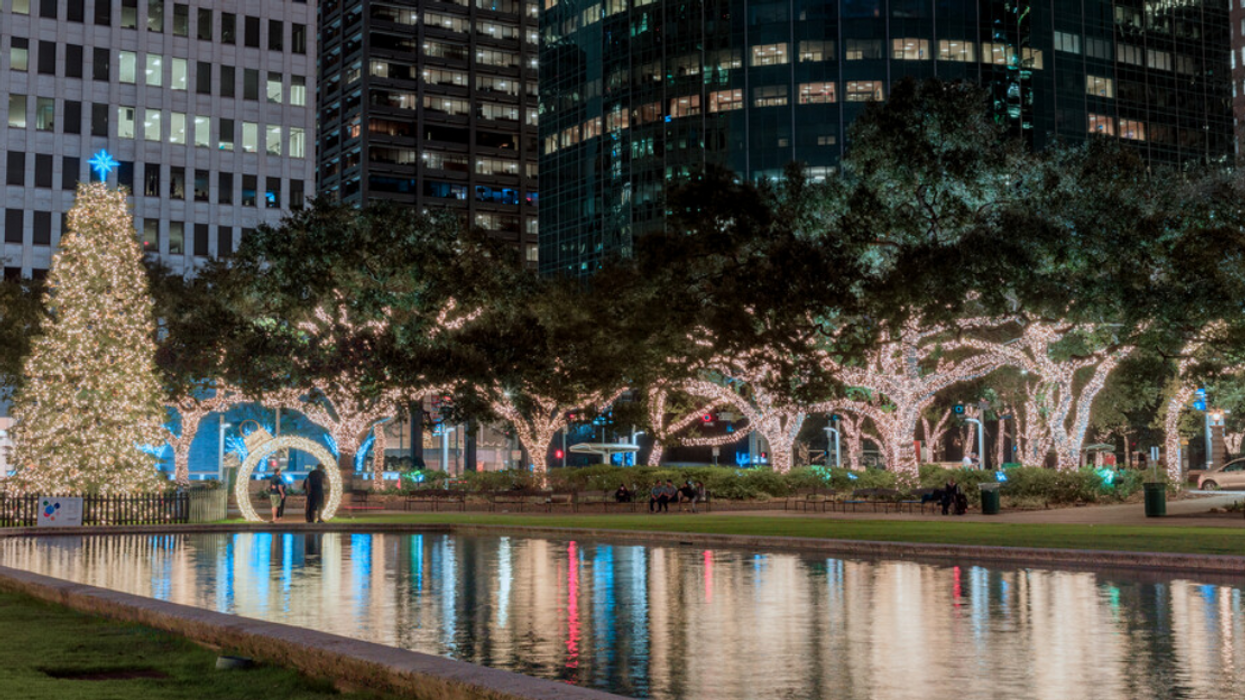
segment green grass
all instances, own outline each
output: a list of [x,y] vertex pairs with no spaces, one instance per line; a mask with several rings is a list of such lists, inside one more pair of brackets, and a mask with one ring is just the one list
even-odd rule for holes
[[699,514],[689,515],[526,515],[444,514],[365,515],[354,519],[336,519],[336,523],[356,523],[361,527],[382,523],[423,524],[434,523],[581,528],[630,531],[662,531],[743,535],[805,537],[871,541],[953,544],[1018,547],[1085,549],[1145,552],[1245,555],[1245,529],[1175,526],[1156,526],[976,523],[972,522],[836,520],[813,518]]
[[[311,679],[290,670],[264,665],[244,671],[215,671],[217,653],[200,647],[180,637],[141,626],[115,622],[52,605],[18,594],[0,592],[0,697],[33,700],[236,700],[247,698],[314,700],[344,697],[327,682]],[[44,671],[76,674],[124,670],[151,669],[168,678],[91,680],[54,678]],[[350,694],[350,698],[360,700],[384,697],[368,694]]]

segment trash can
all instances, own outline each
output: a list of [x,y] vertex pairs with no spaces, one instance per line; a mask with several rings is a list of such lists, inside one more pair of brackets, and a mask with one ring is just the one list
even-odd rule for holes
[[1144,490],[1145,514],[1148,517],[1158,517],[1165,516],[1166,512],[1166,484],[1162,483],[1144,483]]
[[996,515],[1000,513],[1000,484],[996,482],[988,482],[979,484],[981,492],[981,506],[983,515]]

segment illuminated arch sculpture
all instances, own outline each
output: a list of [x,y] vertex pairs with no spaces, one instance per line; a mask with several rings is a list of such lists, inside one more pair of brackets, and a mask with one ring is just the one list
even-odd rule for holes
[[238,473],[235,486],[235,499],[244,518],[249,521],[258,522],[262,520],[255,510],[250,500],[249,485],[251,477],[257,465],[265,458],[279,450],[292,448],[304,451],[316,457],[325,468],[328,478],[329,488],[322,518],[327,521],[332,519],[340,504],[343,492],[343,485],[340,471],[336,466],[336,458],[323,445],[305,437],[295,436],[270,437],[262,428],[245,437],[248,444],[248,454]]

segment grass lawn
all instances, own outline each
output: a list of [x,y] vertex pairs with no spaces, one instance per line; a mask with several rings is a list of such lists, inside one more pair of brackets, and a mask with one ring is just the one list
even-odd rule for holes
[[362,516],[355,519],[336,519],[335,523],[355,523],[364,528],[371,523],[445,523],[583,528],[634,531],[662,531],[769,536],[807,537],[873,541],[1156,552],[1245,555],[1245,528],[1237,529],[1180,526],[1176,527],[1111,525],[1025,524],[925,521],[879,521],[705,514],[695,515],[512,515],[423,513]]
[[[7,592],[0,592],[0,698],[31,700],[233,700],[252,698],[315,700],[344,697],[327,682],[310,679],[294,671],[265,665],[243,671],[215,671],[217,653],[200,647],[180,637],[141,626],[110,621]],[[374,700],[385,696],[350,694],[356,700]],[[85,675],[105,676],[97,681],[72,677]],[[151,677],[116,678],[127,675],[146,675]]]

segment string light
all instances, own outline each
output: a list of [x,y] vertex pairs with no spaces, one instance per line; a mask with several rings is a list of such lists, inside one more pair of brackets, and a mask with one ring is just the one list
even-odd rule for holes
[[19,470],[10,487],[24,492],[117,494],[159,490],[167,484],[157,477],[155,457],[140,451],[139,446],[163,444],[167,414],[155,365],[155,325],[152,301],[142,263],[143,255],[126,202],[126,194],[99,182],[79,184],[75,204],[66,215],[66,229],[52,262],[44,304],[52,312],[40,335],[34,338],[23,368],[24,382],[13,403],[14,460]]
[[174,433],[169,423],[164,424],[167,431],[166,442],[174,449],[174,482],[183,487],[189,486],[189,450],[198,433],[202,420],[211,413],[218,412],[223,413],[235,404],[245,400],[241,392],[218,381],[212,395],[207,397],[191,393],[165,405],[177,411],[180,418],[180,433]]
[[[1181,358],[1177,365],[1176,379],[1178,383],[1173,395],[1166,404],[1164,419],[1165,438],[1164,442],[1166,467],[1169,480],[1175,483],[1181,483],[1183,476],[1183,468],[1179,457],[1181,444],[1179,421],[1181,412],[1189,403],[1197,392],[1194,386],[1188,383],[1188,372],[1194,361],[1193,357],[1205,344],[1207,337],[1223,329],[1223,324],[1217,322],[1206,327],[1198,337],[1188,342],[1181,352]],[[1240,450],[1242,436],[1236,434],[1228,445],[1231,452],[1236,452]],[[1229,373],[1238,373],[1245,370],[1245,365],[1235,365],[1224,370]],[[1230,438],[1225,433],[1225,442]]]
[[533,467],[542,485],[546,482],[548,465],[545,456],[555,434],[568,426],[567,413],[582,408],[590,408],[598,412],[602,411],[620,397],[627,389],[623,388],[608,394],[600,392],[590,394],[571,405],[560,404],[557,400],[530,390],[522,393],[525,405],[521,406],[516,393],[503,389],[495,384],[490,406],[499,416],[511,423],[517,437],[533,462]]
[[[250,496],[250,485],[252,474],[259,463],[268,456],[282,449],[297,449],[308,453],[332,465],[334,457],[323,445],[305,437],[293,435],[273,437],[260,427],[248,437],[248,446],[254,445],[241,465],[236,479],[234,497],[242,516],[248,521],[257,522],[263,520],[254,509]],[[340,506],[343,493],[343,480],[340,470],[335,468],[329,468],[324,470],[328,478],[329,489],[322,515],[323,520],[331,520]]]

